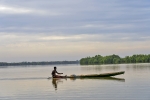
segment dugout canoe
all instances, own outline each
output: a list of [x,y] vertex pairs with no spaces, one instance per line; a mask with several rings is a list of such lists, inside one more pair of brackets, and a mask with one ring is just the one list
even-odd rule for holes
[[[121,72],[117,72],[105,73],[99,74],[95,74],[81,75],[75,75],[65,76],[62,78],[88,78],[101,77],[109,77],[123,74],[126,72],[124,71],[119,71]],[[49,80],[51,77],[48,77]]]

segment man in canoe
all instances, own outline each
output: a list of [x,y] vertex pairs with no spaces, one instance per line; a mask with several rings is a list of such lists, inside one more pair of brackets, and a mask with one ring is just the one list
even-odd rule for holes
[[55,78],[65,78],[67,76],[62,76],[56,75],[56,73],[59,74],[64,74],[62,73],[58,73],[56,69],[58,68],[54,67],[54,69],[51,74],[52,74],[52,77]]

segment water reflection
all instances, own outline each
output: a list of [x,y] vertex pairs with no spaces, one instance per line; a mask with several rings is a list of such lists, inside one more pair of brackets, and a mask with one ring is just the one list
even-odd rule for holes
[[84,66],[86,65],[82,66],[81,65],[81,70],[86,71],[86,70],[89,71],[93,71],[91,70],[98,71],[107,70],[111,70],[115,71],[120,69],[120,66],[116,64],[114,65],[115,64],[111,65],[90,65]]
[[[107,80],[112,81],[125,82],[125,79],[123,78],[109,77],[92,77],[90,78],[68,78],[69,79],[75,82],[75,80],[98,80],[102,81]],[[58,84],[63,83],[63,81],[67,81],[67,78],[63,78],[62,79],[60,78],[61,79],[55,78],[53,79],[52,80],[52,84],[55,90],[59,89],[58,88]]]
[[55,89],[56,90],[57,90],[57,86],[59,83],[63,83],[63,80],[61,79],[54,79],[56,78],[52,79],[52,84]]
[[110,77],[92,77],[94,78],[90,77],[92,78],[79,78],[82,80],[89,80],[87,79],[96,80],[109,80],[114,81],[125,82],[125,79],[123,78]]
[[130,69],[135,70],[141,70],[139,71],[145,70],[143,71],[147,70],[150,70],[150,64],[148,63],[144,63],[146,64],[127,64],[126,66],[127,70],[132,70]]

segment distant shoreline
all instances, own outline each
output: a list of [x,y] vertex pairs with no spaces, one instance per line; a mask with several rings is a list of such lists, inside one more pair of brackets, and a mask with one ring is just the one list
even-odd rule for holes
[[10,63],[4,62],[0,62],[0,66],[16,66],[29,65],[48,65],[61,64],[80,64],[80,61],[76,60],[77,61],[49,61],[45,62],[47,61],[37,62],[16,62]]
[[81,60],[71,61],[49,61],[33,62],[16,62],[10,63],[4,62],[0,62],[0,66],[15,66],[30,65],[48,65],[63,64],[73,64],[88,65],[97,65],[112,64],[129,64],[133,63],[131,64],[136,63],[150,63],[150,54],[146,55],[142,54],[133,55],[131,56],[127,56],[123,58],[122,58],[117,55],[114,54],[112,55],[105,56],[97,55],[93,57],[91,57],[81,58]]

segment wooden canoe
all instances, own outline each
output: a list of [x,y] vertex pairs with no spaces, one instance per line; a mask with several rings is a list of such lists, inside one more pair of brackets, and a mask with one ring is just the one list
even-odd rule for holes
[[[118,72],[114,72],[108,73],[96,74],[82,75],[75,75],[65,76],[62,78],[87,78],[100,77],[109,77],[123,74],[125,73],[125,71],[122,71]],[[48,77],[49,80],[51,77]]]

